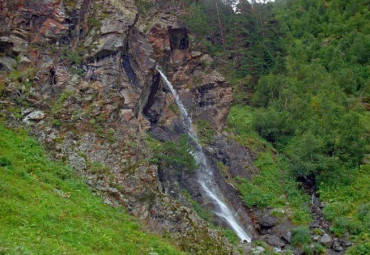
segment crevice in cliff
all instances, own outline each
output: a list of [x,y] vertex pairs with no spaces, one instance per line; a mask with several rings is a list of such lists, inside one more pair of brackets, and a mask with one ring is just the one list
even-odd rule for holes
[[138,14],[137,12],[134,20],[132,24],[128,26],[128,28],[125,41],[124,43],[124,47],[121,54],[122,59],[121,61],[121,65],[129,79],[130,83],[134,84],[136,87],[138,84],[138,79],[132,67],[130,60],[130,52],[129,54],[130,46],[130,39],[132,35],[132,32],[139,18],[139,12]]
[[187,29],[184,27],[180,27],[182,28],[169,28],[168,32],[169,34],[170,41],[170,45],[171,51],[176,50],[174,49],[184,50],[189,48],[189,38],[187,34]]
[[123,55],[122,58],[122,67],[124,70],[130,82],[131,83],[136,86],[138,85],[138,79],[131,65],[130,60],[130,56],[128,55]]
[[160,86],[160,82],[161,80],[160,75],[161,74],[157,73],[152,77],[152,84],[150,88],[150,92],[146,103],[143,109],[143,113],[151,122],[152,123],[156,123],[158,120],[158,116],[154,116],[154,115],[150,113],[150,110],[154,103],[155,103],[156,95]]
[[75,29],[75,41],[72,47],[72,49],[75,49],[78,45],[80,41],[80,37],[82,33],[83,36],[83,29],[81,29],[81,23],[84,22],[85,22],[86,16],[87,12],[88,13],[91,1],[92,0],[83,0],[81,5],[77,20],[76,28]]

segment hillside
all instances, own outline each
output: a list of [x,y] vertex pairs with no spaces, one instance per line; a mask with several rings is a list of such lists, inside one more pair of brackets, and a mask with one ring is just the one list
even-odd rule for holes
[[121,206],[113,207],[102,203],[102,199],[96,194],[67,166],[62,163],[51,161],[35,140],[29,138],[23,130],[14,132],[1,126],[0,149],[0,201],[1,207],[0,254],[148,254],[152,253],[165,254],[182,254],[179,250],[162,238],[146,233],[138,221],[128,215]]
[[367,0],[286,0],[264,1],[228,0],[0,0],[0,115],[2,122],[0,142],[2,213],[0,220],[0,254],[181,254],[233,255],[242,254],[367,254],[370,247],[369,99],[370,17]]

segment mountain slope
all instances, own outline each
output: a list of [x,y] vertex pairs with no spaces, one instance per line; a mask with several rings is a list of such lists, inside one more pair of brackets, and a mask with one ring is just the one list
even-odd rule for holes
[[100,197],[94,194],[82,180],[75,175],[69,167],[61,163],[50,161],[35,140],[28,137],[24,131],[15,132],[0,126],[0,240],[0,254],[148,254],[156,252],[160,254],[183,254],[179,250],[159,237],[154,235],[145,233],[137,221],[125,213],[121,207],[116,208],[103,204]]

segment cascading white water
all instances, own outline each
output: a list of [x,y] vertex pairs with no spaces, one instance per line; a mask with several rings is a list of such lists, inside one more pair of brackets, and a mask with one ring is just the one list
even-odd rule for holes
[[194,157],[196,162],[199,166],[198,177],[198,181],[204,191],[206,196],[212,200],[216,204],[217,208],[216,215],[224,219],[234,231],[242,241],[251,242],[251,237],[244,230],[240,225],[235,217],[236,213],[224,202],[225,200],[219,189],[215,183],[213,173],[207,162],[207,160],[198,139],[197,135],[194,130],[192,120],[189,115],[186,109],[180,99],[178,94],[170,82],[162,71],[157,67],[157,71],[159,72],[165,83],[172,93],[179,108],[181,113],[182,120],[184,123],[184,127],[187,134],[192,140],[194,144]]

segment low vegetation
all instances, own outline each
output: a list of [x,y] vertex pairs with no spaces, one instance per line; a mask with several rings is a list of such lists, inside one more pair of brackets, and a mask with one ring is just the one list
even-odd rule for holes
[[[288,202],[293,212],[294,223],[307,223],[306,200],[297,187],[297,180],[309,178],[314,179],[321,198],[327,205],[324,210],[325,218],[332,223],[330,230],[334,236],[349,238],[357,244],[347,252],[351,254],[365,254],[369,249],[369,176],[369,88],[369,14],[368,3],[363,0],[346,1],[298,0],[278,0],[264,4],[253,1],[198,1],[186,0],[183,20],[189,27],[196,46],[212,55],[218,68],[228,79],[234,87],[234,105],[230,111],[228,122],[230,138],[258,153],[256,164],[261,172],[250,180],[239,180],[239,187],[248,206],[267,207],[282,207]],[[309,254],[319,254],[323,247],[316,246],[312,252],[304,241],[296,241]],[[290,201],[293,197],[300,201],[295,205]],[[298,231],[297,238],[304,232]]]
[[367,164],[351,171],[345,172],[339,175],[327,177],[319,185],[319,190],[321,199],[328,204],[324,210],[324,214],[325,218],[333,223],[330,231],[337,236],[341,237],[348,233],[350,234],[352,239],[356,242],[356,246],[350,249],[350,254],[366,254],[370,249],[370,239],[369,235],[370,223],[370,205],[369,201],[370,193],[370,166]]
[[153,156],[150,160],[154,163],[160,163],[175,170],[179,172],[183,171],[188,173],[193,171],[198,167],[193,156],[193,149],[189,142],[189,138],[185,135],[182,135],[177,142],[169,140],[162,143],[150,138],[147,139],[147,144],[153,151]]
[[23,130],[15,132],[0,126],[0,227],[0,254],[133,254],[183,254],[175,248],[157,236],[145,233],[136,221],[125,213],[122,207],[113,208],[103,204],[100,197],[96,196],[83,181],[76,176],[69,167],[61,163],[49,160],[36,141],[28,137]]

